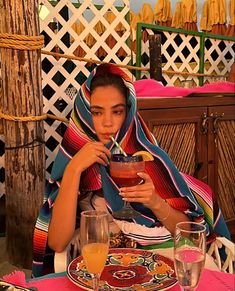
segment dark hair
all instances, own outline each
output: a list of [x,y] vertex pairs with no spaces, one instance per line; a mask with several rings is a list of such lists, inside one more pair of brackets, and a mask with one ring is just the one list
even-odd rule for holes
[[128,96],[128,93],[129,91],[125,84],[123,80],[119,75],[111,73],[102,73],[104,74],[99,74],[95,75],[91,82],[90,89],[90,94],[92,94],[97,87],[101,87],[112,86],[116,88],[122,94],[126,97]]

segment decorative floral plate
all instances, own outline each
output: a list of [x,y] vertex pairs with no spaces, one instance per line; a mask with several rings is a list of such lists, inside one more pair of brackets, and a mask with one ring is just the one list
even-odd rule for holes
[[[100,290],[114,290],[119,291],[123,290],[128,291],[134,290],[138,291],[143,290],[164,290],[176,284],[177,282],[173,261],[170,259],[161,255],[146,250],[122,248],[114,248],[109,250],[108,258],[100,279]],[[92,290],[92,278],[90,274],[86,269],[82,256],[79,256],[70,263],[67,269],[67,276],[73,283],[86,290]]]

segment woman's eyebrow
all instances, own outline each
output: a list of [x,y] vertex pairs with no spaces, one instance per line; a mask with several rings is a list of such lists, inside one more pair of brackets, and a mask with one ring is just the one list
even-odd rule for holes
[[118,107],[126,107],[126,105],[122,103],[118,104],[117,104],[113,106],[112,105],[112,109],[114,109]]
[[103,107],[96,105],[92,105],[94,106],[90,106],[90,109],[103,109]]
[[[124,107],[125,109],[126,105],[122,103],[118,103],[120,104],[117,104],[111,107],[113,109],[115,109],[119,107]],[[101,106],[97,105],[94,105],[90,106],[90,109],[105,109]]]

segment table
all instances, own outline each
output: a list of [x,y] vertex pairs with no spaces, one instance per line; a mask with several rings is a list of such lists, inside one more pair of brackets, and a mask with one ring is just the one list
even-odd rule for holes
[[[77,286],[68,279],[66,275],[66,272],[56,273],[33,279],[26,282],[25,277],[25,273],[18,271],[13,274],[8,275],[3,278],[6,282],[17,284],[26,287],[36,287],[38,291],[51,291],[55,290],[66,291],[81,291],[84,290]],[[212,290],[215,291],[235,291],[235,275],[219,272],[218,268],[211,258],[207,254],[205,268],[203,271],[199,285],[196,291]],[[173,258],[173,248],[169,248],[167,249],[158,249],[157,252],[161,255]],[[169,289],[167,290],[171,291],[180,291],[180,286],[177,284]]]
[[[82,291],[83,289],[73,284],[66,276],[65,272],[60,273],[52,274],[34,279],[33,279],[28,282],[25,281],[25,273],[18,271],[15,273],[10,275],[4,276],[5,281],[16,284],[26,287],[32,287],[37,288],[38,291],[58,291],[56,290],[63,291]],[[235,291],[235,275],[214,271],[208,269],[204,269],[200,280],[199,285],[196,291],[203,291],[207,290],[220,291]],[[177,283],[176,285],[169,289],[169,291],[180,291],[180,287]]]

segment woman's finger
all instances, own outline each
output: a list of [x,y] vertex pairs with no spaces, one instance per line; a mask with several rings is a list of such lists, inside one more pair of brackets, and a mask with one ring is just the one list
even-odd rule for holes
[[122,192],[127,192],[125,193],[134,192],[140,193],[143,192],[149,192],[149,191],[151,192],[155,190],[153,183],[151,181],[146,183],[146,180],[144,183],[139,185],[128,187],[123,187],[119,189],[121,193]]
[[108,157],[107,156],[104,152],[98,151],[96,153],[97,159],[98,157],[97,162],[102,164],[104,165],[108,165],[109,161]]
[[102,144],[98,144],[100,143],[96,144],[95,149],[100,152],[104,154],[107,158],[108,159],[112,158],[111,157],[111,152]]
[[145,183],[152,182],[151,177],[145,172],[140,172],[136,174],[138,175],[138,176],[142,178],[145,182]]

